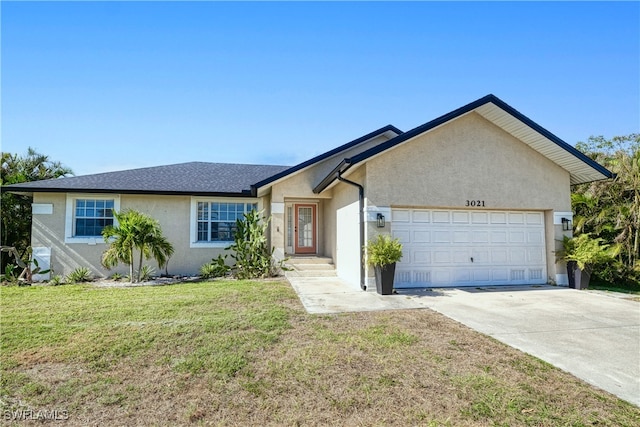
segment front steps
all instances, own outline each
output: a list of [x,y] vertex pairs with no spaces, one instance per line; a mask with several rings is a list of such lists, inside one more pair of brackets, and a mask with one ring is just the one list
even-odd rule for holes
[[285,271],[285,276],[290,277],[337,277],[335,266],[332,259],[333,258],[316,256],[291,256],[285,264],[291,271]]

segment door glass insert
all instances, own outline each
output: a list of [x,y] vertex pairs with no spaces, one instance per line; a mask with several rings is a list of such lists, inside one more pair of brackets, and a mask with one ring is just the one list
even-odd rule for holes
[[298,247],[304,247],[306,248],[313,247],[313,211],[312,207],[298,207],[298,241],[297,243]]

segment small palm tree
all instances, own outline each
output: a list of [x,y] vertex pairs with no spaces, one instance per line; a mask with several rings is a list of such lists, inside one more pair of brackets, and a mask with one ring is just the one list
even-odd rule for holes
[[[142,268],[143,257],[147,259],[153,257],[161,268],[167,263],[174,250],[173,246],[163,235],[158,221],[143,213],[133,210],[126,210],[120,213],[113,212],[118,224],[117,226],[106,226],[102,233],[105,242],[109,244],[109,248],[102,255],[102,265],[108,269],[114,267],[121,262],[129,266],[130,272],[130,282],[139,281]],[[134,248],[139,251],[138,275],[134,277]]]

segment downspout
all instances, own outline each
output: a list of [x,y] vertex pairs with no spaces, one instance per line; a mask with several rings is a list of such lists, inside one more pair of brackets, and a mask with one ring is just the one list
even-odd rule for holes
[[360,228],[359,232],[360,242],[360,286],[362,290],[366,290],[365,280],[364,249],[365,224],[364,217],[364,187],[360,184],[354,182],[342,177],[339,169],[336,176],[338,180],[351,185],[357,187],[359,191],[359,222]]

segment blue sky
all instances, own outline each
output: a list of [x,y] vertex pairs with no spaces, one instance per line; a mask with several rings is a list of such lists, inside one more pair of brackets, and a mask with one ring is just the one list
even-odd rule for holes
[[624,135],[640,131],[640,4],[636,2],[468,2],[353,2],[300,3],[134,2],[1,2],[2,151],[25,153],[29,145],[72,168],[77,175],[132,168],[195,161],[293,165],[390,123],[406,131],[479,98],[491,92],[571,145],[592,135]]

